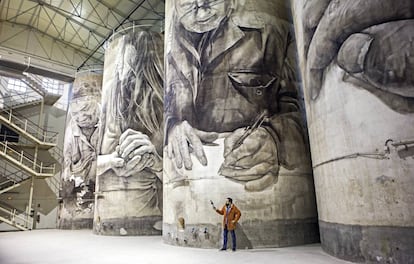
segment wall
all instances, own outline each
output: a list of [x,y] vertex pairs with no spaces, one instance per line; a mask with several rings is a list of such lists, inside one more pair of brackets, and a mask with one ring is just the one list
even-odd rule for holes
[[102,105],[102,113],[100,127],[102,135],[97,164],[96,195],[96,203],[94,221],[94,232],[103,235],[159,235],[161,231],[162,207],[162,182],[163,106],[163,40],[162,35],[137,27],[123,32],[112,38],[106,51],[103,82]]
[[413,64],[412,55],[414,51],[412,43],[414,28],[414,12],[412,1],[339,1],[318,0],[314,1],[292,1],[302,74],[304,78],[308,121],[322,246],[329,254],[349,260],[382,263],[413,263],[414,242],[413,177],[414,168],[413,149],[414,121],[413,81],[412,74]]
[[96,70],[79,72],[76,76],[69,102],[70,107],[68,109],[66,123],[66,128],[63,149],[61,183],[62,188],[61,193],[62,200],[59,208],[58,227],[64,229],[92,229],[94,209],[96,168],[97,151],[100,135],[98,124],[101,111],[100,105],[102,84],[102,70]]
[[164,189],[163,238],[166,243],[183,246],[204,247],[218,247],[220,243],[222,217],[213,210],[211,201],[220,211],[227,197],[231,197],[241,212],[241,218],[237,224],[238,248],[276,247],[318,242],[317,218],[312,174],[301,100],[300,84],[296,67],[296,47],[287,1],[233,1],[223,1],[211,7],[191,7],[167,0],[166,59],[165,116],[167,136],[164,158]]
[[[40,208],[37,209],[40,215],[40,221],[35,228],[56,228],[57,211],[59,191],[60,164],[61,160],[46,150],[39,150],[39,160],[48,163],[57,163],[57,173],[52,179],[37,179],[35,182],[35,189],[32,206],[37,208],[37,204],[40,204]],[[41,124],[49,130],[56,132],[59,134],[57,145],[61,147],[63,144],[64,126],[66,118],[66,108],[65,110],[52,106],[45,106]],[[0,201],[16,208],[21,211],[25,211],[29,198],[30,186],[29,182],[11,191],[0,196]],[[39,105],[34,106],[27,106],[19,109],[17,113],[18,113],[38,125],[40,109]],[[13,228],[2,223],[2,230],[13,230]],[[64,93],[67,97],[68,90],[71,86],[67,85],[65,87]],[[26,148],[27,153],[33,154],[34,152],[33,148]],[[21,143],[29,143],[29,141],[20,136]]]

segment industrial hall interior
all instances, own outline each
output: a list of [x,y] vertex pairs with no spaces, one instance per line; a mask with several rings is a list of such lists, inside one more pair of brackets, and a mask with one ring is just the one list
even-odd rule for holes
[[193,264],[246,263],[320,264],[353,263],[414,264],[414,0],[55,0],[0,0],[0,264],[115,264],[131,263],[154,264],[168,263]]

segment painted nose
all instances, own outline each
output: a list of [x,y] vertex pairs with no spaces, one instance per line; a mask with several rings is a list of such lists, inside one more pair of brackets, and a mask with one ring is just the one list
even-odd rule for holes
[[202,7],[206,5],[206,0],[197,0],[196,3],[197,1],[197,6],[198,8]]
[[209,7],[208,5],[208,1],[204,0],[197,0],[197,15],[198,21],[203,21],[207,19],[210,15],[211,12]]
[[210,17],[211,11],[210,13],[210,9],[203,7],[199,7],[197,11],[197,15],[198,21],[203,21]]

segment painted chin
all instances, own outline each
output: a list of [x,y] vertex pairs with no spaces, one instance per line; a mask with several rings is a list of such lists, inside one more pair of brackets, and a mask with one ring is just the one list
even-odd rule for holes
[[82,121],[77,121],[78,126],[81,127],[93,127],[95,125],[93,121],[91,120],[80,120]]

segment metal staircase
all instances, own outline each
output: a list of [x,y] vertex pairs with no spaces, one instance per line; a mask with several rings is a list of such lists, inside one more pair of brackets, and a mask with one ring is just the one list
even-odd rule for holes
[[[0,76],[0,91],[4,91],[1,95],[0,109],[5,110],[16,109],[28,106],[39,104],[42,102],[43,98],[39,93],[31,89],[25,89],[25,91],[8,91],[8,82],[10,78]],[[7,91],[7,93],[4,92]]]
[[[0,169],[0,194],[9,192],[27,182],[31,180],[32,177],[21,170],[13,166],[11,166],[6,163],[2,163],[3,166]],[[3,202],[0,206],[0,221],[4,222],[20,230],[29,230],[31,226],[32,220],[28,217],[27,213],[21,211],[15,208],[11,208]]]
[[17,92],[16,92],[10,95],[4,96],[3,97],[3,101],[1,106],[0,104],[0,109],[5,110],[14,109],[14,110],[28,106],[40,104],[42,101],[42,97],[37,93],[33,91],[29,91],[21,93]]
[[56,86],[52,79],[42,78],[36,75],[28,73],[24,73],[24,75],[21,79],[22,81],[32,89],[42,96],[44,100],[44,103],[48,105],[53,105],[60,98],[62,94],[63,88],[59,85]]
[[45,130],[40,127],[33,122],[27,119],[23,119],[23,118],[13,114],[13,110],[4,110],[0,112],[0,122],[6,125],[17,133],[29,139],[38,145],[42,147],[49,148],[56,146],[58,133]]
[[0,194],[6,193],[7,192],[22,185],[22,184],[31,179],[30,175],[29,175],[25,173],[21,170],[15,170],[13,171],[6,166],[3,167],[1,171],[0,176]]
[[1,221],[10,225],[22,231],[26,231],[29,230],[33,223],[33,219],[32,218],[27,216],[27,214],[21,214],[17,209],[13,208],[5,208],[1,206],[0,207],[0,221]]
[[[41,122],[39,117],[39,124],[36,124],[20,114],[18,110],[27,106],[33,107],[39,104],[40,110],[39,116],[43,116],[43,105],[52,105],[59,100],[62,94],[62,86],[57,84],[52,80],[35,75],[25,73],[19,75],[13,74],[7,78],[12,78],[20,80],[27,89],[18,89],[11,91],[7,91],[7,83],[4,77],[0,79],[0,87],[8,93],[2,92],[0,104],[0,124],[4,125],[11,130],[18,134],[17,140],[13,140],[9,135],[3,136],[0,140],[0,159],[5,163],[5,168],[0,168],[0,195],[5,194],[22,185],[31,180],[30,191],[26,211],[19,211],[18,209],[10,207],[9,202],[0,203],[0,221],[8,224],[20,230],[30,230],[33,225],[33,221],[32,216],[28,214],[31,210],[33,195],[33,184],[35,179],[44,179],[52,191],[58,196],[60,184],[60,175],[57,173],[60,169],[60,163],[63,159],[61,150],[56,148],[58,140],[58,133],[45,130],[40,126]],[[39,160],[38,155],[43,152],[42,158],[51,162],[43,162]],[[16,142],[10,142],[7,140],[18,141]],[[7,166],[14,169],[7,169]],[[48,153],[45,157],[44,153]]]
[[55,168],[56,164],[43,164],[43,162],[39,162],[33,157],[23,151],[19,152],[12,148],[8,146],[8,141],[4,142],[0,142],[0,156],[12,164],[20,168],[30,175],[41,178],[53,177],[56,171]]

